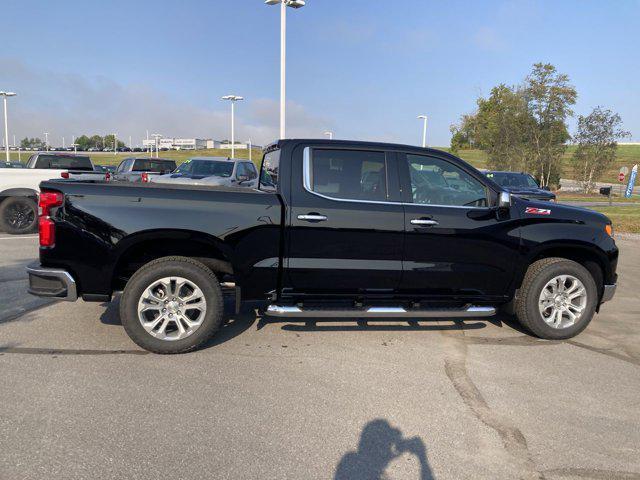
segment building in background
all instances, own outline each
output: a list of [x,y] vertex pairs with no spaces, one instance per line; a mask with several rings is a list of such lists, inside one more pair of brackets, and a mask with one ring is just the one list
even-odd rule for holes
[[[218,149],[231,149],[231,142],[227,140],[221,141],[213,140],[213,148]],[[244,143],[236,142],[234,148],[237,150],[249,149],[249,143]],[[258,145],[252,144],[251,147],[257,149],[261,149],[262,147]]]
[[[184,150],[222,149],[231,149],[231,143],[227,140],[200,139],[196,138],[176,138],[164,137],[159,139],[159,149]],[[155,148],[155,139],[142,139],[142,145],[144,149]],[[235,147],[236,150],[245,150],[249,148],[249,142],[244,143],[236,142]],[[261,146],[252,144],[252,148],[261,149]]]
[[[209,142],[214,142],[212,140],[193,138],[174,138],[164,137],[159,139],[159,149],[184,150],[200,150],[208,148]],[[151,147],[155,148],[155,140],[151,139],[147,140],[143,139],[142,144],[145,149]]]

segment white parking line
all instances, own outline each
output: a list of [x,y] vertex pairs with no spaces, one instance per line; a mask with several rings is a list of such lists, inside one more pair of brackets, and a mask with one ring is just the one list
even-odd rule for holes
[[17,235],[15,236],[0,236],[0,240],[19,239],[17,240],[24,239],[38,238],[38,235]]

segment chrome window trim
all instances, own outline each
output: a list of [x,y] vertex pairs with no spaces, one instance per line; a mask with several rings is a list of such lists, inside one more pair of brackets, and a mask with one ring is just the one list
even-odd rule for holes
[[339,198],[329,196],[313,191],[311,187],[312,181],[311,154],[311,147],[305,147],[303,151],[303,186],[306,191],[311,194],[325,199],[340,202],[345,202],[369,204],[397,205],[408,206],[431,207],[447,208],[466,209],[478,209],[482,210],[492,208],[489,206],[485,207],[469,206],[461,206],[430,204],[422,204],[407,202],[375,201],[371,200],[363,200]]

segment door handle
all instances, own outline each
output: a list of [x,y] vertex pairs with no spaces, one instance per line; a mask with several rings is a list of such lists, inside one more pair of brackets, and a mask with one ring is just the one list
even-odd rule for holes
[[313,222],[327,221],[327,216],[319,214],[302,214],[297,216],[298,221],[299,220]]
[[413,225],[426,226],[434,226],[439,224],[436,220],[428,219],[421,219],[417,218],[419,219],[413,219],[409,222]]

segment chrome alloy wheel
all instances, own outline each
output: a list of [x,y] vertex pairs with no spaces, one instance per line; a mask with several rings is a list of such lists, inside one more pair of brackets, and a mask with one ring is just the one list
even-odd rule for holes
[[583,283],[577,278],[571,275],[559,275],[550,280],[543,288],[539,297],[539,311],[544,321],[553,328],[558,329],[563,329],[573,326],[581,317],[587,305],[587,292]]
[[207,309],[206,300],[202,291],[194,282],[181,277],[165,277],[153,282],[143,291],[138,303],[138,318],[143,327],[150,335],[161,340],[172,341],[184,339],[192,334],[202,325]]

